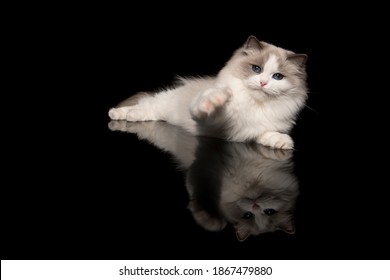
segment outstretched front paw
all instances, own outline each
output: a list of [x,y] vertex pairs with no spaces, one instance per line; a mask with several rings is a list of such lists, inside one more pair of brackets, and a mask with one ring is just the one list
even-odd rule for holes
[[209,116],[215,112],[217,108],[222,107],[228,100],[232,94],[231,90],[227,88],[223,89],[210,89],[206,91],[202,94],[196,99],[194,101],[191,106],[191,114],[194,119],[203,119]]
[[294,144],[292,139],[289,135],[277,132],[267,132],[257,138],[257,142],[266,146],[268,146],[275,149],[292,149],[294,148]]

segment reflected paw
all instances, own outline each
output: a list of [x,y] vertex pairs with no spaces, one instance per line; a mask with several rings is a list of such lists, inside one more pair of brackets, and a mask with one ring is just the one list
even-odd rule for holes
[[258,150],[262,156],[263,156],[266,158],[275,160],[280,161],[285,161],[289,159],[293,156],[293,150],[291,149],[273,149],[270,147],[265,146],[263,145],[259,145]]
[[127,121],[123,120],[113,120],[109,122],[108,127],[111,131],[121,131],[126,132],[127,130]]

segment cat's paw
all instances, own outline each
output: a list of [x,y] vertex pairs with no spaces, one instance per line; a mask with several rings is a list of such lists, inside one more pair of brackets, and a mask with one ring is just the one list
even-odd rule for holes
[[118,107],[120,108],[112,108],[110,109],[108,114],[111,119],[114,120],[125,120],[126,118],[127,113],[127,109],[123,107]]
[[294,148],[294,144],[292,139],[289,135],[277,132],[266,132],[257,139],[257,142],[266,146],[268,146],[274,149],[284,149],[288,150]]
[[216,111],[216,109],[224,105],[232,94],[231,90],[227,88],[223,89],[210,89],[206,91],[195,100],[191,106],[191,114],[194,119],[203,119],[209,116]]

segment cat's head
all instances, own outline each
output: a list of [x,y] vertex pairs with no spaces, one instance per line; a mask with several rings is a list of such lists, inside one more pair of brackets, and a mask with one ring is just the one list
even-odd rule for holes
[[[263,186],[258,185],[255,189],[241,195],[234,201],[220,201],[220,211],[216,212],[210,212],[201,207],[196,200],[190,202],[189,207],[196,222],[205,229],[211,231],[220,231],[224,229],[228,223],[234,227],[237,239],[242,242],[251,236],[256,236],[265,233],[280,230],[290,234],[295,234],[294,213],[295,204],[298,193],[297,188],[288,189],[281,191],[273,192],[269,190],[264,190]],[[290,183],[296,184],[295,179]]]
[[244,87],[251,92],[253,97],[260,102],[271,98],[287,96],[298,96],[305,97],[307,92],[306,81],[307,76],[305,66],[307,58],[306,54],[297,54],[293,52],[259,40],[255,36],[250,36],[242,47],[237,50],[230,61],[226,65],[225,70],[221,73],[227,73],[241,80]]
[[243,241],[251,235],[256,236],[263,233],[272,232],[279,230],[281,230],[289,234],[295,233],[295,228],[293,216],[295,201],[297,193],[290,190],[286,190],[283,192],[273,192],[269,190],[264,190],[260,185],[257,190],[258,191],[250,192],[234,201],[227,203],[221,206],[226,218],[233,226],[238,240]]

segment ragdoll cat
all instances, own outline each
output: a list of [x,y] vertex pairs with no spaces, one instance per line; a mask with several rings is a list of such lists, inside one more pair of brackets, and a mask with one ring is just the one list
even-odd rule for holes
[[176,87],[155,93],[139,93],[123,101],[115,108],[109,109],[109,115],[112,120],[143,121],[151,121],[162,120],[181,127],[195,135],[211,136],[237,142],[245,142],[254,141],[272,148],[293,149],[294,144],[292,139],[288,134],[294,125],[298,114],[305,104],[307,97],[307,92],[305,62],[308,57],[304,54],[298,54],[259,40],[251,35],[242,47],[237,50],[216,77],[192,78],[181,78]]
[[228,142],[213,138],[201,137],[194,137],[179,128],[164,122],[141,122],[111,121],[109,125],[111,130],[116,130],[134,133],[141,139],[145,139],[159,148],[172,154],[182,170],[186,171],[186,187],[190,198],[189,207],[196,222],[205,229],[211,231],[220,231],[230,224],[234,227],[238,241],[242,241],[250,236],[280,230],[291,234],[295,232],[293,217],[295,204],[299,191],[297,179],[293,173],[292,151],[286,150],[271,149],[254,143],[240,143]]

